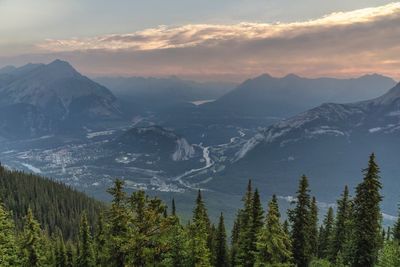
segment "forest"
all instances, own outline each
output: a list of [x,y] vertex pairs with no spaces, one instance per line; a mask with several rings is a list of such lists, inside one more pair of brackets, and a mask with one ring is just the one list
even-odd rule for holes
[[265,211],[261,202],[259,191],[249,182],[243,197],[243,206],[238,210],[232,231],[228,233],[225,227],[224,216],[222,212],[217,223],[212,223],[208,215],[205,201],[199,189],[191,220],[182,223],[177,212],[178,203],[173,200],[169,206],[158,198],[149,196],[143,191],[136,191],[129,195],[124,191],[124,181],[117,179],[108,191],[112,198],[111,204],[102,204],[64,185],[32,175],[0,168],[0,266],[34,266],[81,267],[104,266],[116,267],[133,266],[207,266],[226,267],[233,266],[308,267],[326,266],[379,267],[400,266],[400,218],[392,227],[384,228],[380,206],[382,200],[380,174],[375,155],[371,154],[367,167],[363,171],[363,177],[353,194],[346,185],[334,208],[330,207],[321,222],[317,200],[310,192],[308,180],[305,174],[300,178],[296,197],[286,215],[282,217],[276,195],[271,196]]

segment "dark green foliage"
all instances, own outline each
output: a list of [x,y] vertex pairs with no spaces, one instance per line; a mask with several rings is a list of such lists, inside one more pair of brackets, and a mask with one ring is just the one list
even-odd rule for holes
[[95,266],[92,239],[90,228],[87,218],[86,213],[83,213],[81,220],[80,226],[80,230],[78,244],[77,267],[90,267]]
[[318,250],[319,258],[326,258],[328,257],[331,250],[331,243],[333,231],[334,218],[333,209],[334,208],[330,207],[327,214],[324,219],[323,224],[322,230],[320,234]]
[[39,266],[43,266],[45,261],[45,240],[43,240],[43,235],[41,232],[39,223],[34,219],[31,209],[28,209],[27,215],[25,219],[22,237],[21,246],[23,253],[23,265],[31,267]]
[[55,252],[55,266],[58,267],[67,267],[67,253],[64,241],[60,230],[59,232],[58,230],[55,241],[56,245]]
[[214,266],[219,267],[228,267],[229,265],[229,261],[227,243],[226,237],[227,239],[226,233],[223,214],[221,213],[216,233],[215,235],[216,239],[214,250],[215,252],[215,261]]
[[280,214],[277,200],[275,195],[274,195],[268,206],[268,211],[265,222],[262,228],[259,232],[257,236],[256,266],[275,266],[281,264],[289,264],[291,261],[292,252],[291,254],[291,243],[289,235],[288,236],[280,222]]
[[35,175],[17,171],[10,171],[0,165],[0,200],[4,205],[6,209],[13,211],[13,216],[18,229],[22,229],[23,221],[24,216],[27,214],[28,208],[31,208],[34,216],[42,226],[42,229],[47,229],[50,235],[56,232],[57,228],[61,229],[65,239],[76,238],[78,234],[80,215],[85,210],[87,211],[90,224],[94,224],[99,211],[105,208],[103,204],[89,197],[82,193],[78,192],[63,184]]
[[358,185],[356,189],[356,195],[354,200],[355,242],[354,260],[353,265],[355,267],[372,267],[376,262],[378,252],[380,248],[381,240],[381,219],[380,204],[382,197],[380,194],[381,184],[379,174],[379,168],[375,161],[375,155],[371,154],[369,161],[368,166],[364,171],[364,177],[363,182]]
[[263,211],[258,190],[252,191],[251,179],[248,184],[246,193],[244,199],[244,205],[243,209],[239,211],[237,220],[239,225],[238,232],[237,241],[235,245],[237,247],[237,251],[235,252],[235,256],[234,263],[243,266],[253,266],[255,262],[255,256],[257,249],[257,237],[258,233],[262,227],[263,223]]
[[[335,219],[332,207],[328,212],[318,232],[318,216],[317,199],[310,198],[307,177],[301,177],[297,196],[296,207],[288,212],[290,224],[286,220],[282,225],[277,199],[274,195],[268,205],[268,211],[265,218],[258,190],[253,191],[250,181],[243,199],[245,205],[238,211],[232,231],[230,251],[227,244],[227,237],[222,213],[216,226],[210,222],[204,200],[199,190],[192,219],[187,226],[182,226],[176,213],[175,203],[172,199],[172,213],[168,215],[166,206],[159,198],[149,197],[144,191],[137,191],[128,196],[125,192],[122,180],[116,180],[113,187],[108,190],[113,198],[111,204],[104,214],[100,213],[95,224],[91,223],[85,211],[81,212],[78,235],[75,239],[65,239],[65,230],[55,227],[51,234],[43,229],[35,218],[33,210],[27,209],[26,215],[13,216],[21,226],[16,228],[11,215],[0,204],[0,266],[87,267],[95,266],[106,267],[145,266],[208,267],[247,266],[286,267],[290,266],[307,267],[312,266],[359,267],[383,267],[400,266],[399,219],[393,230],[383,231],[381,226],[379,169],[375,162],[374,155],[371,155],[368,168],[364,172],[364,180],[357,188],[354,202],[350,198],[347,186],[337,204],[337,214]],[[59,185],[47,180],[36,183],[37,188],[32,192],[46,192],[41,187],[54,186],[56,193]],[[15,203],[11,206],[25,205],[24,198],[6,188],[0,187],[0,192],[13,192],[7,199],[22,199],[20,204]],[[72,198],[75,193],[80,200],[81,195],[75,192],[67,198],[61,196],[68,208],[74,208],[76,203]],[[41,206],[41,199],[46,203],[53,197],[45,197],[31,203]],[[14,183],[5,183],[3,178],[1,186]],[[58,210],[51,205],[49,211]],[[33,179],[40,177],[24,175]],[[68,226],[73,233],[73,224]],[[2,173],[9,172],[1,168]],[[15,173],[23,177],[24,173]],[[51,224],[45,223],[47,229]],[[75,203],[68,207],[67,203]]]
[[96,258],[95,262],[96,264],[95,265],[100,267],[105,266],[103,267],[107,266],[107,263],[108,253],[106,245],[107,245],[106,228],[103,215],[104,214],[100,213],[98,219],[95,229],[94,244],[94,251]]
[[[397,220],[394,226],[392,231],[393,239],[398,242],[400,242],[400,208],[399,211],[399,215]],[[388,235],[390,235],[390,231],[388,231]]]
[[309,231],[311,223],[310,220],[310,198],[308,186],[308,179],[304,174],[301,178],[298,191],[297,192],[297,200],[295,209],[289,212],[289,218],[291,222],[292,228],[291,236],[293,241],[292,248],[293,255],[295,263],[300,267],[307,267],[311,259],[312,254],[310,244],[311,244]]
[[191,252],[190,260],[190,264],[194,266],[211,266],[211,262],[212,258],[210,247],[210,223],[203,199],[202,198],[201,192],[199,189],[194,211],[193,212],[193,217],[192,222],[189,227],[190,240],[189,244],[189,248]]
[[318,250],[318,211],[317,202],[315,197],[313,197],[311,202],[310,213],[310,227],[309,231],[310,247],[312,256],[317,256]]
[[400,247],[398,242],[394,241],[387,241],[382,248],[379,253],[377,262],[376,267],[395,267],[400,266]]
[[350,249],[351,240],[352,236],[352,202],[349,195],[349,191],[347,186],[346,186],[343,193],[341,198],[337,202],[337,213],[334,227],[332,236],[331,249],[329,255],[330,260],[334,262],[337,257],[340,252],[341,256],[345,262],[347,262],[343,254]]
[[16,266],[20,265],[20,261],[18,253],[19,247],[18,249],[15,233],[15,227],[14,223],[11,218],[10,214],[5,210],[0,202],[0,266]]
[[108,194],[109,192],[113,198],[112,202],[111,207],[107,212],[107,220],[109,224],[108,234],[108,238],[110,242],[107,243],[110,254],[109,262],[109,266],[124,267],[127,259],[127,255],[128,231],[128,225],[129,219],[128,212],[126,206],[126,195],[123,189],[123,181],[116,179],[113,187],[108,190]]

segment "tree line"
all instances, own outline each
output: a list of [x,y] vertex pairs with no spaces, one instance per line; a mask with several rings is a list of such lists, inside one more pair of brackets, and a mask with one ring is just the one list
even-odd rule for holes
[[17,230],[11,212],[0,206],[0,266],[75,266],[80,267],[103,266],[117,267],[132,266],[210,266],[223,267],[238,266],[249,267],[256,266],[283,267],[296,266],[300,267],[317,266],[385,267],[400,266],[400,220],[391,228],[383,229],[380,202],[382,201],[379,168],[372,153],[367,167],[363,172],[363,181],[356,187],[353,198],[347,186],[337,201],[336,210],[330,207],[322,222],[319,222],[318,202],[310,193],[307,176],[301,176],[296,197],[292,208],[288,210],[287,220],[282,220],[277,198],[274,194],[271,198],[265,211],[262,206],[258,189],[254,189],[250,180],[243,198],[243,207],[238,210],[229,241],[226,232],[223,213],[214,225],[208,216],[207,209],[200,190],[198,192],[191,220],[187,223],[182,223],[177,215],[175,202],[173,199],[170,208],[162,201],[156,197],[150,197],[143,191],[136,191],[129,195],[124,190],[124,182],[118,179],[108,191],[112,197],[112,202],[98,217],[94,225],[88,221],[87,212],[82,212],[77,239],[68,239],[58,230],[50,234],[43,229],[34,217],[31,208],[24,217],[22,229]]

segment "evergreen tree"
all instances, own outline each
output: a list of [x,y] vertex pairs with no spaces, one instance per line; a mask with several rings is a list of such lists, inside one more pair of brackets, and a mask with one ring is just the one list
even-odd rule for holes
[[18,255],[19,247],[18,249],[15,233],[15,226],[9,214],[0,203],[0,266],[20,266],[20,261]]
[[231,233],[231,240],[230,259],[230,265],[233,266],[237,266],[239,262],[238,256],[239,246],[238,241],[239,243],[240,224],[241,214],[242,210],[239,210],[239,211],[234,222],[233,227]]
[[66,267],[74,267],[75,265],[74,256],[73,245],[71,243],[67,243],[66,250],[66,256],[67,258]]
[[275,266],[279,264],[288,264],[291,260],[291,245],[290,238],[284,230],[280,222],[280,214],[277,200],[275,195],[274,195],[268,206],[268,211],[265,222],[261,230],[258,234],[256,257],[256,266]]
[[173,197],[172,202],[172,216],[176,216],[176,209],[175,200]]
[[78,247],[79,249],[77,259],[77,267],[90,267],[95,266],[95,264],[92,243],[92,237],[90,233],[90,226],[89,226],[87,218],[86,213],[83,213],[81,220],[80,227],[80,231],[78,243]]
[[214,251],[215,251],[215,262],[214,266],[219,267],[227,267],[229,266],[228,247],[227,249],[226,233],[223,214],[221,213],[219,220],[218,227],[216,233],[216,239]]
[[385,243],[383,247],[379,252],[377,263],[374,267],[395,267],[400,266],[400,248],[399,244],[395,241],[389,241]]
[[376,262],[378,251],[380,247],[381,229],[381,219],[380,202],[382,201],[382,197],[380,194],[381,184],[379,174],[379,168],[375,161],[375,155],[371,153],[368,166],[364,171],[364,177],[363,182],[358,185],[356,189],[356,196],[354,200],[355,239],[355,246],[353,267],[372,267]]
[[46,259],[45,259],[42,240],[41,237],[42,235],[39,223],[34,219],[31,209],[29,207],[25,220],[22,241],[22,245],[24,256],[24,266],[34,267],[37,266],[42,266]]
[[283,224],[283,229],[285,233],[289,236],[290,236],[290,234],[289,223],[286,219]]
[[190,225],[190,240],[191,262],[191,266],[203,266],[201,267],[211,266],[211,252],[209,247],[209,243],[210,235],[209,236],[210,228],[210,223],[203,199],[202,198],[201,192],[199,189],[198,194],[196,201],[196,206],[193,213],[193,219]]
[[298,191],[297,192],[297,201],[296,206],[293,210],[289,211],[289,218],[291,222],[292,228],[292,251],[294,260],[298,267],[307,267],[310,262],[312,254],[310,244],[311,243],[310,238],[309,231],[311,222],[310,221],[310,198],[308,186],[308,179],[304,174],[301,178]]
[[184,267],[189,265],[189,261],[188,259],[190,255],[189,248],[189,239],[187,231],[185,230],[179,222],[179,219],[173,215],[174,223],[171,229],[168,233],[167,241],[169,245],[169,248],[162,262],[162,266],[169,266]]
[[[393,228],[392,233],[391,231],[394,240],[400,243],[400,207],[399,210],[399,215],[397,220]],[[388,231],[389,233],[391,232],[389,231]]]
[[[260,202],[259,196],[257,190],[253,194],[251,180],[249,180],[246,193],[243,199],[244,203],[244,207],[240,213],[240,223],[239,234],[237,244],[238,248],[237,255],[237,264],[246,267],[250,267],[254,265],[255,260],[256,242],[256,238],[257,228],[259,229],[262,224],[262,214],[260,217],[257,213],[258,207],[262,205],[256,202]],[[255,214],[258,217],[254,217]]]
[[321,235],[319,243],[319,249],[318,249],[320,258],[327,258],[329,254],[331,246],[332,235],[333,231],[334,218],[333,209],[331,206],[328,210],[327,214],[325,217],[323,224],[323,231],[321,231]]
[[190,245],[189,243],[191,254],[191,266],[203,266],[201,267],[211,266],[211,252],[209,246],[210,230],[210,220],[209,220],[203,199],[201,195],[201,191],[199,190],[196,201],[196,206],[193,212],[193,218],[192,222],[189,227],[190,235]]
[[123,267],[126,265],[128,245],[128,225],[129,217],[128,212],[126,208],[126,195],[123,189],[124,182],[118,179],[114,181],[114,186],[110,188],[107,192],[110,193],[113,198],[111,206],[107,213],[107,221],[109,225],[108,227],[107,236],[108,240],[107,244],[110,255],[109,262],[109,266],[114,267]]
[[67,267],[67,253],[63,237],[61,231],[59,230],[56,237],[56,243],[55,262],[55,266],[58,267]]
[[317,256],[318,250],[318,211],[317,202],[315,197],[313,197],[311,202],[310,215],[310,231],[309,235],[310,241],[310,246],[311,252],[313,256]]
[[351,235],[352,231],[351,227],[352,213],[352,203],[349,195],[349,191],[346,185],[342,195],[342,197],[337,202],[337,213],[335,221],[335,225],[333,230],[331,248],[329,255],[329,259],[334,262],[340,252],[344,261],[343,252],[349,248],[349,244],[351,241]]
[[102,213],[100,213],[96,226],[95,231],[94,242],[95,260],[96,266],[100,267],[105,266],[103,267],[107,266],[108,253],[106,245],[107,243],[106,231],[105,226],[104,218]]

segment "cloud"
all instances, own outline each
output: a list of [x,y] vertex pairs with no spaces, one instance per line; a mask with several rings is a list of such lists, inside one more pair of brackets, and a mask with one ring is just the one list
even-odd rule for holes
[[192,24],[175,27],[162,26],[127,34],[116,34],[86,38],[79,38],[56,40],[48,40],[36,46],[44,53],[38,55],[30,55],[31,59],[51,57],[61,57],[71,61],[80,69],[88,73],[105,74],[140,75],[165,75],[176,74],[188,77],[220,78],[241,79],[264,72],[281,75],[291,72],[307,76],[351,76],[377,72],[400,78],[400,2],[377,7],[361,9],[355,11],[334,13],[318,19],[301,22],[268,24],[264,23],[242,23],[231,25]]

